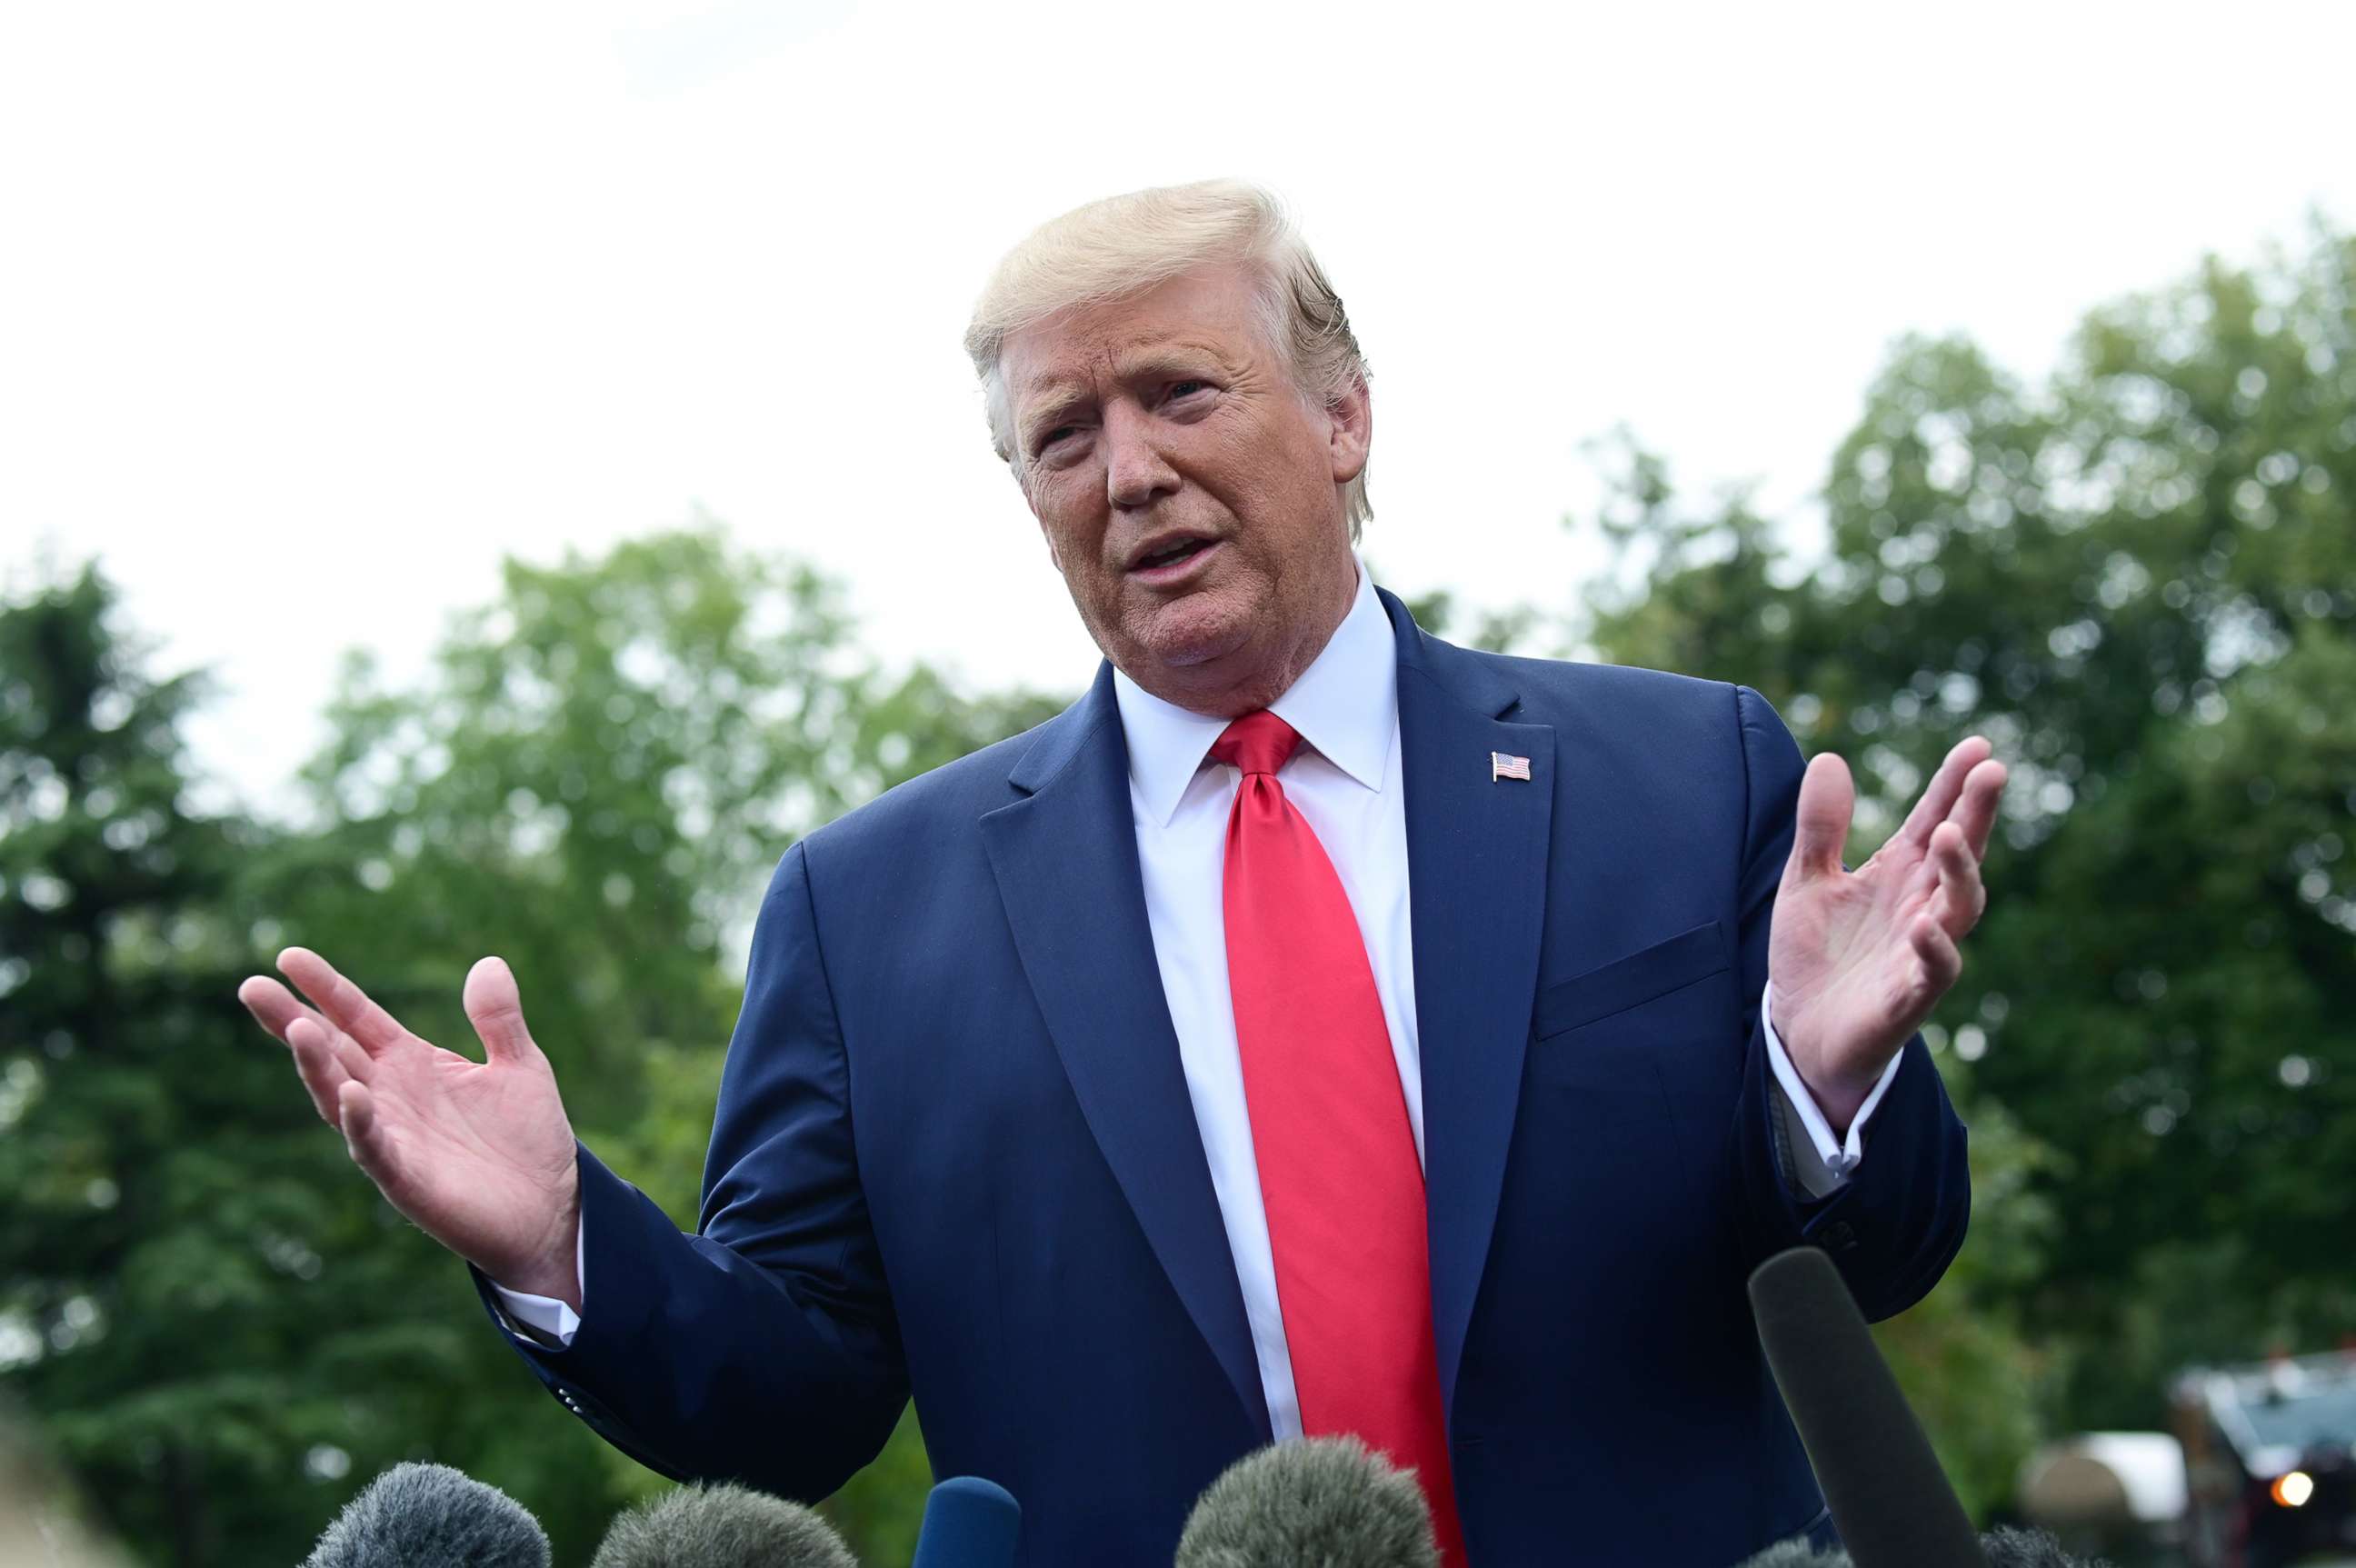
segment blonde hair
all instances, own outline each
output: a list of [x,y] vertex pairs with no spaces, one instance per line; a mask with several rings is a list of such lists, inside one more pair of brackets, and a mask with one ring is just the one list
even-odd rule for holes
[[[993,446],[1013,467],[1017,449],[1000,361],[1007,336],[1066,309],[1098,304],[1142,292],[1205,264],[1241,262],[1259,273],[1259,324],[1268,342],[1287,359],[1299,389],[1322,406],[1331,406],[1370,375],[1342,303],[1289,213],[1274,195],[1247,182],[1223,179],[1135,191],[1089,203],[1042,225],[1002,258],[975,306],[964,344],[983,383]],[[1344,507],[1354,541],[1371,513],[1364,468],[1344,488]]]

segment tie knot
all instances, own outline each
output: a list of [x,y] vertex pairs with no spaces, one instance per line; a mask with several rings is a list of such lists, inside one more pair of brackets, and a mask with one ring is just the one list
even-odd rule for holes
[[1301,738],[1296,731],[1274,713],[1263,710],[1246,714],[1231,723],[1210,749],[1215,760],[1239,768],[1244,774],[1276,774],[1298,747]]

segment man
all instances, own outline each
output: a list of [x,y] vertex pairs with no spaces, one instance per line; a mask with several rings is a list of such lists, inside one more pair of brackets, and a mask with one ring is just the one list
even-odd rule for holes
[[686,1237],[575,1143],[505,965],[487,958],[465,983],[482,1066],[412,1037],[315,954],[290,949],[280,965],[318,1008],[257,977],[240,994],[292,1051],[315,1102],[393,1203],[476,1266],[487,1301],[564,1406],[654,1467],[820,1497],[875,1453],[912,1389],[936,1468],[993,1477],[1023,1499],[1027,1563],[1166,1563],[1189,1502],[1234,1457],[1273,1438],[1350,1430],[1418,1470],[1451,1562],[1721,1565],[1824,1524],[1820,1499],[1756,1348],[1741,1286],[1762,1256],[1804,1239],[1829,1248],[1870,1314],[1894,1313],[1930,1289],[1962,1240],[1968,1201],[1962,1133],[1914,1030],[1956,974],[2004,770],[1977,739],[1955,748],[1899,835],[1854,875],[1839,860],[1853,797],[1837,758],[1810,766],[1755,694],[1669,675],[1482,656],[1426,637],[1355,560],[1372,417],[1365,371],[1339,301],[1274,203],[1251,188],[1218,183],[1115,198],[1048,224],[1001,264],[969,335],[999,442],[1106,663],[1089,693],[1056,720],[898,789],[789,851],[764,901],[710,1148],[701,1236]]

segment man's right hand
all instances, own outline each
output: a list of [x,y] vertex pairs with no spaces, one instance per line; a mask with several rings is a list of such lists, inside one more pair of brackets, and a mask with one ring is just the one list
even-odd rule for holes
[[319,1115],[343,1133],[349,1155],[401,1214],[511,1292],[551,1296],[581,1308],[576,1257],[579,1200],[574,1138],[548,1062],[526,1029],[514,975],[502,960],[485,957],[466,975],[462,1002],[487,1055],[482,1064],[434,1046],[408,1031],[315,952],[290,947],[278,956],[279,970],[316,1005],[307,1006],[277,980],[255,975],[240,985],[238,997],[268,1032],[287,1046]]

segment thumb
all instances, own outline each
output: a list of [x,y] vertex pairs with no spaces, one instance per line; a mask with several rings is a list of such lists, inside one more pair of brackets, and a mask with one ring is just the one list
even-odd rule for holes
[[463,989],[463,1005],[485,1047],[489,1063],[526,1061],[540,1054],[522,1016],[519,990],[512,972],[503,960],[494,956],[482,958],[471,968]]
[[1843,869],[1843,853],[1853,813],[1855,796],[1853,780],[1844,759],[1829,752],[1817,755],[1808,765],[1801,783],[1795,816],[1795,836],[1786,876],[1837,875]]

